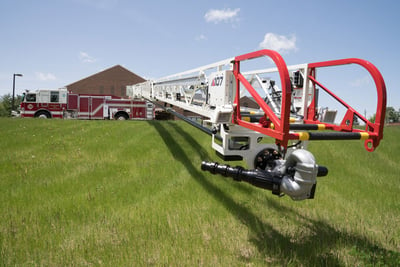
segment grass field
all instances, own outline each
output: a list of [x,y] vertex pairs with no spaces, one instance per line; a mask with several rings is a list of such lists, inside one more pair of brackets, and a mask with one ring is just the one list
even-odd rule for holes
[[183,122],[37,120],[33,119],[0,119],[0,266],[141,266],[145,265],[182,266],[286,266],[400,266],[400,127],[386,127],[384,139],[376,152],[370,153],[365,151],[362,143],[357,141],[315,142],[309,146],[319,164],[329,167],[329,176],[319,179],[315,199],[295,202],[288,197],[278,198],[267,191],[200,171],[201,160],[219,160],[210,147],[210,137]]

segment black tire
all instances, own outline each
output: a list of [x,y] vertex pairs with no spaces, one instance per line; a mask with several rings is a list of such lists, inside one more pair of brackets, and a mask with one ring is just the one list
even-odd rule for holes
[[46,119],[51,118],[51,115],[46,111],[40,111],[35,114],[35,118],[39,118]]
[[115,116],[115,120],[127,120],[128,118],[126,114],[122,113],[117,113]]

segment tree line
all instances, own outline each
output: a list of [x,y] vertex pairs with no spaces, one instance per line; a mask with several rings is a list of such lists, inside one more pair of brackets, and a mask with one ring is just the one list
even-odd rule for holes
[[394,107],[387,107],[386,112],[386,114],[385,119],[386,123],[396,123],[400,122],[400,109],[396,111]]

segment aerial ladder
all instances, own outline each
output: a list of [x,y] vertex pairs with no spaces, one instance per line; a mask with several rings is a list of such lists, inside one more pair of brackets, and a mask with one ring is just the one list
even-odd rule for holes
[[[249,169],[203,161],[201,166],[202,170],[232,178],[237,181],[243,181],[264,189],[271,190],[273,194],[281,196],[286,194],[294,200],[313,199],[316,187],[317,177],[327,175],[328,171],[326,167],[318,165],[312,153],[307,150],[307,142],[314,140],[363,140],[366,151],[374,151],[382,139],[386,106],[386,88],[382,75],[376,67],[366,60],[352,58],[288,66],[280,54],[272,50],[259,50],[183,72],[127,87],[127,95],[133,98],[141,98],[157,103],[165,103],[162,108],[210,135],[212,140],[212,147],[224,161],[245,160]],[[374,122],[369,120],[350,105],[340,98],[317,79],[317,69],[348,64],[358,65],[367,70],[373,80],[377,94],[377,104]],[[337,123],[324,121],[318,108],[318,95],[320,90],[324,91],[332,98],[343,106],[346,111],[341,122]],[[267,69],[241,70],[242,65],[253,60],[268,60],[276,66]],[[198,114],[204,118],[203,124],[197,123],[176,112],[172,107],[178,107]],[[257,103],[256,109],[241,104],[241,98],[247,96]],[[364,130],[354,126],[356,121],[361,120],[365,125]],[[269,144],[262,141],[265,136],[274,140]],[[280,84],[269,77],[275,75]]]

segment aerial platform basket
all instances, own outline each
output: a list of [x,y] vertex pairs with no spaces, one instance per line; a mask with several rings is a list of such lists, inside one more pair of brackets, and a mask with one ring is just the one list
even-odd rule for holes
[[[300,66],[303,73],[303,95],[304,99],[310,95],[313,97],[310,101],[305,100],[302,115],[302,120],[291,119],[292,89],[293,83],[289,74],[288,67],[279,53],[271,50],[261,50],[235,57],[233,61],[233,73],[235,77],[236,87],[236,95],[234,105],[234,114],[232,122],[244,127],[275,138],[277,144],[286,148],[289,140],[347,140],[356,139],[365,140],[365,149],[372,152],[378,145],[383,136],[383,130],[385,117],[386,103],[386,87],[382,76],[378,69],[368,61],[356,58],[352,58],[328,61],[304,64]],[[316,79],[316,69],[343,65],[356,64],[366,69],[372,77],[376,88],[377,96],[377,103],[375,117],[375,121],[371,121],[366,118],[360,113]],[[240,69],[241,62],[254,59],[261,57],[269,57],[275,64],[277,68],[265,70],[265,72],[277,71],[280,77],[282,94],[281,95],[281,105],[280,114],[276,114],[250,83]],[[316,89],[317,87],[323,90],[343,106],[346,110],[343,120],[338,125],[324,122],[318,120],[317,112]],[[247,90],[263,111],[265,115],[260,119],[258,123],[250,122],[242,117],[240,106],[241,90],[243,87]],[[354,115],[360,118],[365,124],[365,130],[355,128],[353,121]],[[307,132],[313,130],[318,132]],[[330,130],[327,133],[323,130]],[[263,72],[258,69],[258,73]]]

